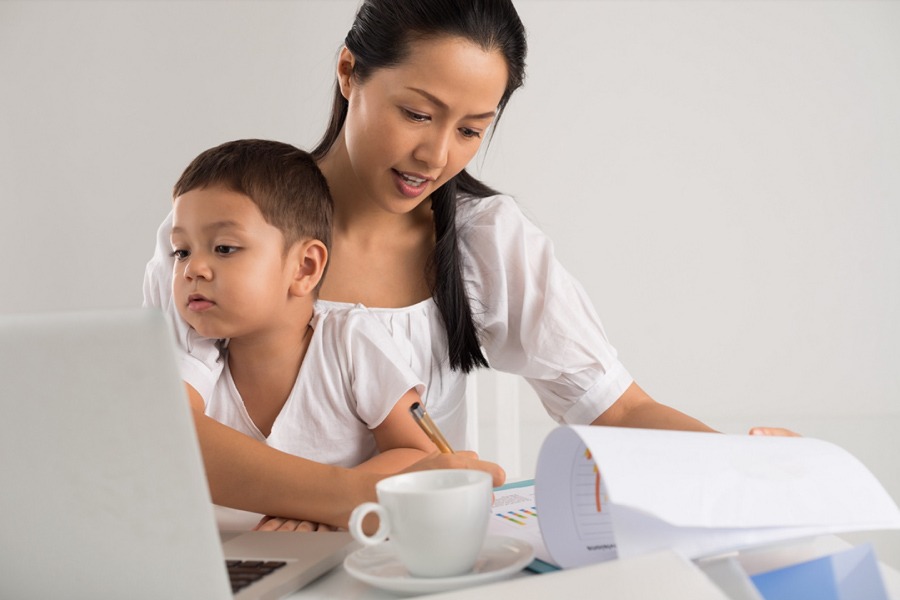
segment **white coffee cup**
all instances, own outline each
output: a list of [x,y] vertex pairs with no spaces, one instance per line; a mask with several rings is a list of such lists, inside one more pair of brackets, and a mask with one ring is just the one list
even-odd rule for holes
[[[462,469],[413,472],[389,477],[376,484],[377,503],[369,502],[357,506],[352,513],[349,522],[349,531],[356,540],[367,546],[379,544],[388,538],[401,563],[416,577],[447,577],[465,574],[473,568],[486,538],[491,503],[492,479],[486,472]],[[373,536],[367,536],[362,529],[363,519],[372,512],[379,516],[379,528]]]

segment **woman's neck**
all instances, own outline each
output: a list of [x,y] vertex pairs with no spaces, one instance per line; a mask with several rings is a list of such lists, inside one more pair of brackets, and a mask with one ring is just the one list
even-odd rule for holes
[[350,165],[350,161],[341,135],[318,164],[328,183],[334,205],[333,225],[335,234],[344,236],[351,239],[377,243],[384,239],[395,239],[399,236],[406,237],[410,232],[433,231],[430,198],[424,198],[413,210],[400,213],[390,212],[369,196]]
[[324,300],[364,304],[371,307],[399,308],[416,304],[431,296],[427,264],[434,247],[434,226],[430,202],[427,198],[412,210],[404,213],[392,213],[364,194],[349,165],[341,139],[319,164],[329,184],[334,202],[333,237],[328,270],[319,296]]

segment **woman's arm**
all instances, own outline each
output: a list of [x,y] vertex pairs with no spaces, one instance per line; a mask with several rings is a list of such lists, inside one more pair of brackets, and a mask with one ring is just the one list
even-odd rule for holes
[[[216,504],[269,515],[278,515],[345,528],[351,512],[359,503],[375,500],[375,485],[384,475],[370,472],[325,465],[297,457],[274,449],[218,422],[203,413],[203,400],[195,390],[187,385],[212,500]],[[443,455],[435,453],[407,467],[406,471],[446,468],[471,468],[485,471],[492,475],[495,485],[501,485],[505,476],[499,466],[473,458],[470,454]]]
[[[714,430],[698,420],[667,406],[655,401],[635,383],[632,383],[617,401],[592,422],[592,425],[600,425],[657,429],[666,429],[713,432]],[[755,427],[750,430],[750,435],[765,435],[798,437],[800,435],[788,429],[777,427]]]
[[593,421],[591,425],[598,425],[655,429],[669,429],[713,432],[714,430],[698,420],[654,400],[641,388],[636,383],[632,383],[626,390],[612,405]]
[[438,450],[427,436],[415,422],[410,413],[410,405],[420,401],[420,395],[412,388],[400,398],[384,420],[372,430],[379,451],[377,455],[357,466],[356,470],[387,474],[394,474]]

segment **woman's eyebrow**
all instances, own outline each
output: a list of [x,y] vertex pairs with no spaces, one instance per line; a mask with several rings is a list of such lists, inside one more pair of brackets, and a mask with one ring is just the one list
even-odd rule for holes
[[[411,87],[406,88],[421,95],[440,108],[446,110],[449,108],[447,104],[432,94],[422,89]],[[463,118],[472,119],[477,119],[475,120],[493,118],[496,114],[496,110],[492,110],[484,113],[467,115]]]

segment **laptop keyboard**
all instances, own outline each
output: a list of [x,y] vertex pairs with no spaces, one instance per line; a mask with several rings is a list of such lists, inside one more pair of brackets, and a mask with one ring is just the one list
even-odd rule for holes
[[226,560],[226,564],[232,589],[232,593],[236,593],[267,575],[286,565],[286,562],[280,561],[276,561]]

